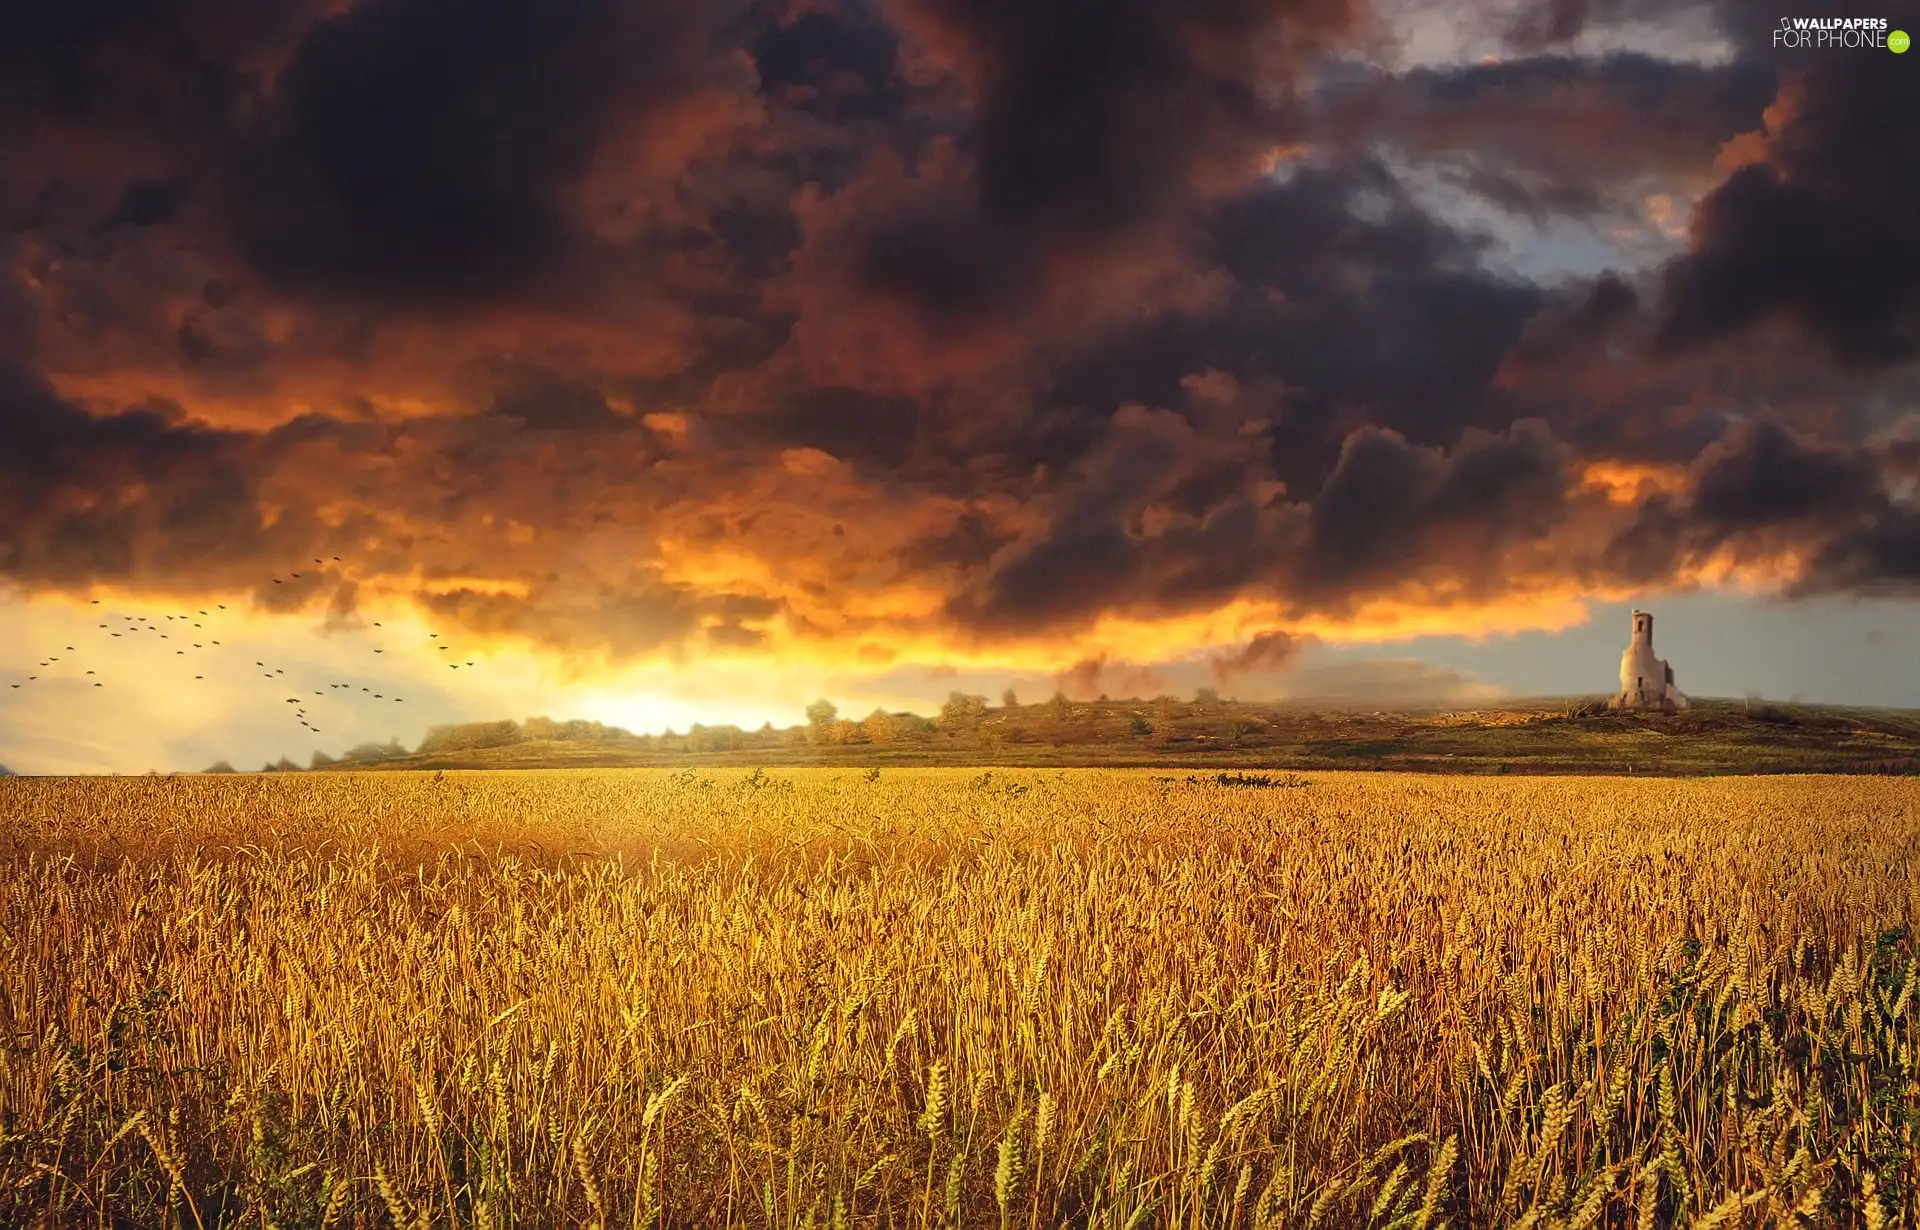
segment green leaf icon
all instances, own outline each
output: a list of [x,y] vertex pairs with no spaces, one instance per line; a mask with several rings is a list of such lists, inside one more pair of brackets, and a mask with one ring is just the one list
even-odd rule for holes
[[1912,43],[1909,36],[1904,30],[1893,30],[1887,36],[1887,47],[1896,54],[1904,54]]

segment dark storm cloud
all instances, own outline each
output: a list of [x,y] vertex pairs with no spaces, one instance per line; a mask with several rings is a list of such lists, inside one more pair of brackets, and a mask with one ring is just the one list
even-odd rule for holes
[[906,102],[908,92],[898,64],[898,35],[874,15],[860,12],[852,3],[831,8],[809,9],[786,21],[770,20],[750,45],[763,92],[787,105],[835,121],[897,119]]
[[1132,405],[1112,416],[1095,443],[1042,503],[1047,518],[1044,532],[995,556],[996,568],[950,604],[949,613],[960,624],[984,633],[1046,630],[1076,623],[1110,609],[1167,614],[1223,600],[1274,567],[1299,530],[1298,509],[1274,506],[1262,493],[1264,440],[1234,413],[1208,415],[1196,407],[1193,421],[1181,414]]
[[1852,534],[1840,535],[1823,544],[1810,562],[1806,575],[1796,587],[1800,592],[1847,592],[1911,596],[1920,590],[1920,512],[1909,506],[1889,507]]
[[[1162,406],[1179,400],[1182,380],[1209,369],[1227,372],[1249,386],[1267,378],[1284,382],[1285,397],[1274,405],[1271,457],[1277,476],[1293,489],[1311,491],[1327,478],[1348,432],[1365,421],[1388,427],[1421,444],[1450,444],[1467,424],[1505,425],[1489,381],[1529,320],[1551,301],[1541,288],[1487,274],[1476,265],[1477,246],[1418,208],[1377,164],[1363,163],[1299,171],[1284,183],[1263,185],[1211,210],[1202,221],[1199,257],[1231,280],[1232,293],[1216,312],[1155,317],[1063,362],[1050,399],[1080,409],[1087,419],[1054,424],[1049,452],[1074,454],[1085,447],[1087,426],[1129,399]],[[1374,212],[1362,220],[1349,210],[1355,200],[1368,200]]]
[[77,122],[93,126],[95,136],[130,134],[179,141],[200,136],[224,123],[251,88],[248,57],[296,33],[318,5],[300,0],[176,0],[152,4],[136,0],[64,0],[60,3],[17,3],[0,6],[0,114],[10,114],[16,123]]
[[1498,435],[1470,429],[1450,452],[1418,445],[1385,428],[1365,428],[1347,437],[1339,462],[1313,501],[1308,535],[1288,591],[1304,597],[1376,588],[1384,581],[1439,570],[1487,588],[1498,580],[1488,572],[1502,557],[1502,548],[1517,540],[1547,538],[1564,516],[1570,453],[1543,423],[1529,419]]
[[488,413],[516,420],[533,430],[592,433],[618,430],[633,433],[652,444],[656,437],[645,425],[614,411],[602,390],[587,382],[549,368],[504,365],[492,375],[496,391]]
[[[0,392],[0,571],[43,587],[142,577],[232,585],[337,541],[351,566],[330,595],[271,595],[286,610],[330,597],[336,621],[404,575],[424,607],[470,631],[611,656],[776,651],[801,643],[1054,643],[1096,689],[1129,690],[1078,638],[1105,615],[1149,621],[1258,602],[1287,619],[1340,618],[1373,600],[1495,602],[1515,592],[1682,580],[1713,558],[1804,561],[1799,587],[1871,591],[1914,579],[1913,457],[1885,441],[1905,405],[1897,364],[1915,355],[1916,173],[1884,128],[1920,100],[1898,57],[1824,61],[1761,120],[1785,64],[1745,54],[1722,66],[1570,53],[1358,79],[1303,97],[1315,54],[1357,33],[1347,0],[926,0],[692,4],[691,0],[364,0],[354,4],[86,1],[0,16],[0,116],[10,127],[0,178],[0,346],[19,363]],[[1490,269],[1490,243],[1438,217],[1408,164],[1540,224],[1640,225],[1647,195],[1723,180],[1696,217],[1691,249],[1671,265],[1550,287]],[[1561,52],[1578,32],[1640,11],[1601,0],[1536,9],[1514,29],[1515,45]],[[1213,661],[1221,676],[1289,667],[1297,633],[1254,636]],[[1731,358],[1715,344],[1767,322],[1785,329]]]
[[957,517],[950,528],[924,537],[912,544],[903,555],[903,562],[915,569],[953,567],[965,570],[977,569],[988,562],[997,551],[1015,541],[1014,536],[997,526],[988,518],[970,510]]
[[1920,163],[1888,148],[1890,118],[1920,113],[1920,78],[1900,56],[1850,53],[1824,56],[1783,96],[1785,120],[1766,142],[1766,161],[1739,168],[1702,202],[1695,216],[1695,249],[1666,270],[1662,341],[1672,349],[1706,344],[1771,318],[1784,318],[1826,344],[1843,363],[1874,366],[1906,362],[1920,354],[1920,227]]
[[1912,445],[1906,441],[1870,448],[1814,441],[1771,419],[1735,424],[1692,463],[1685,490],[1648,501],[1606,554],[1605,565],[1632,579],[1655,580],[1718,551],[1731,550],[1736,557],[1758,557],[1784,545],[1798,547],[1807,559],[1788,592],[1910,592],[1920,581],[1920,559],[1911,550],[1920,540],[1920,510],[1910,496],[1898,499],[1895,491]]
[[312,29],[277,84],[260,138],[240,174],[236,222],[252,260],[268,276],[294,285],[408,300],[463,301],[529,289],[562,258],[573,236],[557,194],[585,169],[623,105],[643,109],[687,87],[704,50],[693,37],[698,9],[664,0],[625,4],[602,0],[366,0]]
[[1515,341],[1524,322],[1548,301],[1538,287],[1486,273],[1477,263],[1478,245],[1418,208],[1389,176],[1371,163],[1323,172],[1301,172],[1285,185],[1258,188],[1219,210],[1210,228],[1211,252],[1241,290],[1242,336],[1260,350],[1266,370],[1319,397],[1365,406],[1369,418],[1421,441],[1450,440],[1469,421],[1501,356]]
[[986,218],[1066,234],[1102,233],[1133,222],[1193,189],[1193,178],[1217,160],[1233,161],[1291,128],[1280,93],[1287,53],[1343,32],[1352,14],[1343,0],[1118,0],[1097,10],[1063,0],[911,0],[902,11],[961,40],[962,73],[972,79],[980,213]]
[[1215,677],[1224,684],[1246,675],[1277,673],[1291,666],[1303,648],[1302,639],[1281,631],[1257,634],[1247,644],[1232,652],[1213,656],[1211,663]]
[[0,573],[53,584],[83,583],[98,578],[129,578],[169,568],[188,568],[254,539],[261,527],[248,437],[183,421],[175,406],[139,406],[100,419],[66,402],[35,376],[0,364],[0,546]]
[[1869,458],[1862,454],[1807,446],[1774,422],[1743,424],[1700,455],[1691,497],[1693,522],[1723,534],[1781,523],[1843,521],[1864,512],[1880,491],[1879,474]]
[[855,276],[871,293],[908,302],[920,310],[932,330],[979,319],[1003,310],[1036,287],[1041,253],[1026,236],[1000,222],[977,216],[956,202],[952,209],[915,215],[895,220],[876,220],[863,246]]
[[1006,309],[1033,290],[1048,261],[1064,250],[1095,248],[1249,179],[1255,162],[1275,143],[1302,135],[1303,115],[1293,98],[1288,73],[1302,51],[1342,35],[1352,17],[1348,0],[1117,0],[1096,10],[1068,0],[904,0],[896,6],[910,34],[936,47],[969,94],[969,107],[954,128],[971,162],[966,194],[881,224],[857,261],[860,277],[878,291],[915,303],[940,323]]
[[184,185],[176,181],[139,180],[127,186],[111,213],[99,223],[96,229],[102,231],[118,226],[146,227],[162,224],[172,219],[177,211],[184,193]]
[[733,420],[731,425],[749,439],[760,441],[763,446],[793,446],[817,448],[835,457],[879,468],[897,467],[909,461],[921,426],[921,403],[910,397],[878,395],[846,386],[825,386],[794,390],[761,411]]
[[[417,601],[469,634],[518,636],[556,650],[629,656],[673,648],[714,622],[712,642],[746,646],[754,634],[743,622],[765,620],[782,609],[777,598],[676,584],[651,566],[630,564],[601,577],[585,569],[555,571],[557,545],[474,535],[479,524],[552,522],[556,485],[633,525],[644,517],[645,502],[617,511],[625,483],[649,464],[652,434],[637,425],[611,437],[595,422],[585,426],[599,442],[556,472],[539,439],[557,428],[506,415],[394,425],[305,416],[262,433],[219,430],[185,420],[175,407],[152,405],[97,418],[66,401],[33,376],[0,366],[0,573],[37,587],[81,587],[94,583],[254,588],[266,608],[296,612],[320,596],[333,626],[349,620],[361,597],[360,576],[397,572],[437,581],[487,569],[525,582],[527,596],[480,592],[461,586],[420,594]],[[267,586],[288,562],[324,551],[350,555],[325,588]],[[341,525],[314,515],[321,500],[351,499],[356,490],[377,497]],[[469,527],[466,537],[447,533],[453,524]],[[529,399],[543,395],[530,375]]]

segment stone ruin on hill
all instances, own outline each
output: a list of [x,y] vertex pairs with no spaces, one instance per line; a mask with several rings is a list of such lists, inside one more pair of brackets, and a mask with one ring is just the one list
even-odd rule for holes
[[1609,703],[1610,709],[1673,712],[1688,709],[1688,698],[1675,687],[1673,668],[1667,661],[1655,656],[1652,643],[1653,615],[1635,609],[1632,614],[1633,624],[1632,639],[1621,660],[1621,690]]

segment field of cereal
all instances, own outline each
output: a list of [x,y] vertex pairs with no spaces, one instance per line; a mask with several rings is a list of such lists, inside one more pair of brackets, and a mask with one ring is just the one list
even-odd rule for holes
[[1920,997],[1916,992],[1920,779],[1798,777],[1649,781],[1312,773],[1304,779],[1152,771],[885,769],[245,776],[0,780],[0,1224],[152,1226],[1898,1226],[1920,1217]]

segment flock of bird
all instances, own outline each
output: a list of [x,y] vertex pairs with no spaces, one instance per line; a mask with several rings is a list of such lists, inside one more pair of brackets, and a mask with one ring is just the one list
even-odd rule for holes
[[[217,603],[208,608],[178,613],[163,613],[159,623],[148,615],[99,612],[107,618],[94,629],[103,633],[101,648],[108,648],[107,639],[135,640],[144,637],[177,643],[148,651],[155,667],[173,657],[208,660],[204,666],[197,660],[192,663],[201,672],[193,674],[192,681],[206,681],[209,670],[238,677],[245,664],[214,665],[214,660],[233,652],[210,634],[225,619],[226,605]],[[284,704],[293,706],[294,721],[312,733],[322,733],[302,694],[311,688],[314,699],[331,695],[358,700],[404,703],[404,697],[374,690],[374,686],[347,680],[311,680],[286,689],[300,694],[284,696]],[[31,674],[8,685],[17,692],[64,676],[91,682],[93,688],[104,688],[107,681],[96,676],[96,667],[87,667],[82,675],[71,674],[89,660],[105,669],[106,661],[70,644],[63,647],[62,653],[84,657],[64,657],[52,652],[37,664],[42,671],[58,667],[60,675]],[[285,668],[256,658],[252,664],[266,681],[287,685],[295,684]],[[437,633],[428,633],[428,642],[437,653],[453,653],[452,646]],[[452,670],[476,667],[473,659],[444,663]],[[271,577],[273,585],[301,579],[302,573],[292,571],[287,578]],[[370,652],[383,656],[389,646],[377,646]],[[325,691],[314,688],[324,681]],[[383,628],[377,620],[371,627]],[[98,598],[90,605],[101,606]]]

